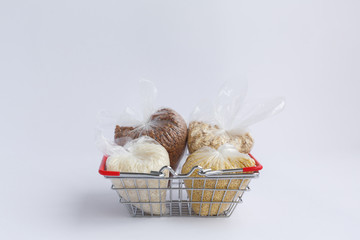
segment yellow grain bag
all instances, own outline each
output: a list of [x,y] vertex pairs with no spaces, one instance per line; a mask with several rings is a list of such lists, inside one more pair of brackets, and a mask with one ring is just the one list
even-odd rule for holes
[[[249,180],[237,179],[228,180],[230,179],[219,180],[207,178],[205,181],[203,176],[198,175],[199,170],[194,171],[189,177],[200,177],[195,180],[184,180],[186,188],[191,188],[194,190],[187,190],[190,201],[201,202],[208,202],[212,201],[212,203],[193,203],[192,208],[195,213],[204,216],[221,214],[230,207],[230,203],[219,203],[222,202],[232,202],[240,195],[241,191],[224,191],[227,189],[245,189],[249,182]],[[182,174],[188,173],[195,166],[200,166],[204,169],[218,170],[251,167],[255,166],[255,161],[247,154],[240,153],[233,145],[225,144],[216,149],[208,147],[203,147],[191,154],[187,159],[182,169]],[[210,190],[203,190],[204,188]]]

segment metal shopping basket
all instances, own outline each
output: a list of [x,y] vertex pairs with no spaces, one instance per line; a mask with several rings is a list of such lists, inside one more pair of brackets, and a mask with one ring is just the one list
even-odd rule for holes
[[132,216],[205,216],[228,217],[232,214],[236,206],[241,203],[244,192],[249,191],[249,184],[252,179],[258,177],[263,166],[251,155],[257,166],[239,169],[232,169],[212,171],[211,169],[204,169],[199,166],[195,167],[187,174],[177,174],[170,166],[165,166],[157,172],[152,172],[148,174],[142,173],[130,173],[107,171],[105,168],[107,157],[103,157],[102,162],[100,166],[99,173],[112,181],[111,189],[116,190],[120,198],[120,203],[125,204]]

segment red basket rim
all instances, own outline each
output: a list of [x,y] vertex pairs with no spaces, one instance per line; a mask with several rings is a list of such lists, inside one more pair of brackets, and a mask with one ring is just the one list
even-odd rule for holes
[[[105,170],[106,162],[108,156],[104,155],[101,162],[99,169],[99,173],[104,176],[119,176],[120,174],[120,172],[114,171],[109,171]],[[248,172],[258,171],[262,170],[263,166],[249,153],[249,156],[255,161],[256,165],[257,166],[251,167],[249,167],[243,168],[243,173]]]

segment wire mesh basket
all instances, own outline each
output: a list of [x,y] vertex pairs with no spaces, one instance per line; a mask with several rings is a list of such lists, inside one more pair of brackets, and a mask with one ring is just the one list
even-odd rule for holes
[[250,155],[256,162],[256,167],[212,171],[211,169],[204,169],[199,166],[194,167],[188,174],[177,174],[170,166],[165,166],[157,172],[152,172],[148,174],[142,173],[123,173],[111,171],[106,171],[105,167],[107,158],[106,156],[103,157],[99,172],[103,176],[111,180],[112,184],[111,188],[117,192],[120,198],[120,202],[126,206],[132,216],[198,216],[229,217],[233,212],[235,208],[242,200],[244,192],[249,191],[249,184],[252,179],[258,177],[262,166],[252,155]]

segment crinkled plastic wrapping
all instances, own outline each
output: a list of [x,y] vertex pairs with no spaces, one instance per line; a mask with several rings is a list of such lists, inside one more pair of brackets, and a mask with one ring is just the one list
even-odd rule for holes
[[[151,81],[143,80],[140,83],[140,95],[143,107],[141,114],[128,107],[121,115],[116,117],[116,121],[113,121],[113,126],[115,130],[114,138],[116,143],[121,146],[132,140],[142,136],[148,136],[154,139],[158,142],[168,151],[170,159],[170,165],[175,170],[183,154],[186,146],[187,134],[187,125],[184,119],[175,111],[169,108],[155,109],[155,101],[157,93],[157,89]],[[104,122],[109,119],[114,118],[113,116],[107,116],[104,114],[100,114],[101,121]]]
[[[102,136],[100,136],[97,142],[98,146],[103,153],[108,156],[106,164],[106,170],[111,171],[127,172],[138,173],[149,173],[152,171],[158,171],[164,166],[168,166],[170,163],[169,156],[165,148],[149,137],[143,136],[137,139],[130,141],[123,146],[119,146],[113,142],[109,141]],[[161,204],[158,202],[165,202],[166,198],[166,189],[168,185],[168,180],[148,179],[131,179],[111,178],[112,183],[121,197],[129,202],[134,202],[133,205],[146,213],[159,215],[160,214],[165,214],[167,210],[165,204]],[[160,190],[150,190],[147,188],[157,188]],[[168,177],[170,173],[166,172],[166,177]],[[135,187],[139,190],[134,190]]]
[[202,147],[207,146],[212,147],[216,149],[220,146],[226,143],[233,144],[241,153],[249,153],[252,148],[254,142],[249,132],[249,127],[254,124],[278,113],[284,108],[285,102],[283,98],[274,98],[250,104],[244,101],[246,94],[246,85],[238,90],[225,85],[221,89],[216,97],[214,102],[204,102],[196,107],[191,115],[188,132],[188,147],[190,153],[194,152]]
[[[189,155],[185,163],[182,168],[182,173],[185,174],[189,172],[194,166],[200,166],[204,169],[218,170],[251,167],[255,166],[255,161],[247,154],[240,153],[233,145],[225,144],[216,149],[209,147],[203,147]],[[213,180],[207,179],[205,183],[203,180],[184,180],[186,188],[195,189],[193,190],[187,190],[190,200],[197,202],[231,202],[237,199],[241,192],[239,191],[224,191],[230,189],[237,190],[242,189],[246,189],[249,183],[249,179],[232,179],[230,183],[230,179],[218,180]],[[229,208],[230,204],[228,203],[193,203],[192,208],[195,213],[204,216],[221,214]],[[200,179],[204,178],[198,174],[198,169],[189,176],[191,177],[198,177]],[[217,190],[207,190],[203,191],[202,188],[209,189],[219,189]]]

